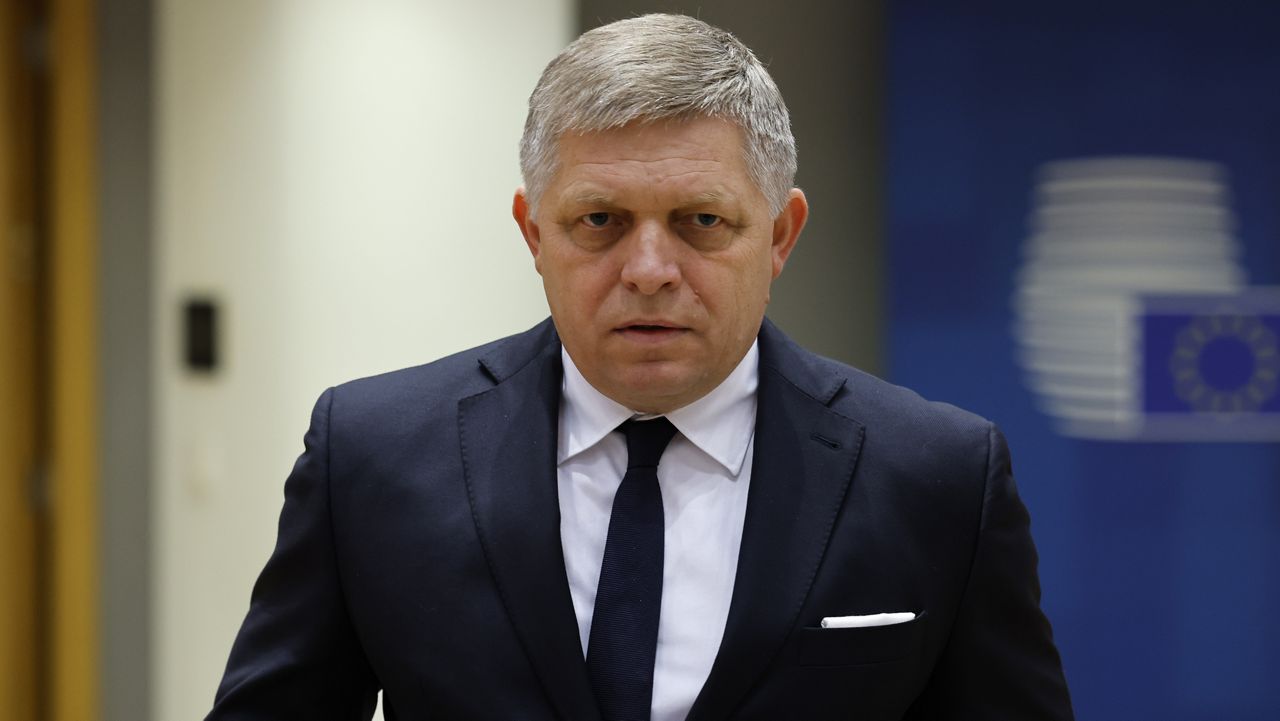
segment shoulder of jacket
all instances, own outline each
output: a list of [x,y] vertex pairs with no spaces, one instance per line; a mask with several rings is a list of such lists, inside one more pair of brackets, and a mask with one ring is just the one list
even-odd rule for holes
[[558,339],[547,320],[530,330],[457,352],[427,363],[345,382],[333,387],[334,404],[339,404],[349,411],[353,409],[382,410],[409,407],[421,410],[433,404],[447,403],[451,406],[462,398],[484,391],[503,379],[501,373],[520,368],[538,355],[558,350]]

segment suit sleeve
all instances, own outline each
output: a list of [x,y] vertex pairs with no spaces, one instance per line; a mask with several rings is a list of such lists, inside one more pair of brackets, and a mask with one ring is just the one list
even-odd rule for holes
[[1007,444],[1001,432],[993,426],[988,429],[988,455],[980,525],[967,584],[946,646],[926,690],[906,717],[913,721],[940,719],[999,721],[1060,721],[1073,719],[1068,691],[1048,620],[1040,610],[1040,589],[1037,572],[1038,557],[1031,537],[1029,516],[1016,491]]
[[253,589],[249,611],[235,641],[212,710],[205,721],[261,721],[305,718],[320,721],[368,721],[375,707],[378,684],[349,620],[335,558],[329,487],[329,417],[333,392],[330,388],[317,402],[305,440],[305,448],[286,482],[284,507],[280,518],[277,545]]

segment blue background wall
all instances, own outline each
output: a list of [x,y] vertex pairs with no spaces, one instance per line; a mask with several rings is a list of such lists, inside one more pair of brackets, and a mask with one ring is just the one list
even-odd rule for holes
[[1020,261],[1036,168],[1046,160],[1097,155],[1169,155],[1218,161],[1228,170],[1251,285],[1280,285],[1280,3],[1014,2],[947,3],[904,0],[888,3],[888,374],[893,381],[986,415],[1005,428],[1039,548],[1045,609],[1053,622],[1080,720],[1280,719],[1280,444],[1168,444],[1083,441],[1057,436],[1021,380],[1010,331],[1014,271]]

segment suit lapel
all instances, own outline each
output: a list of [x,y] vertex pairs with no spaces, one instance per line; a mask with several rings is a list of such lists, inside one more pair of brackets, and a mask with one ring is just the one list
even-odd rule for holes
[[514,346],[481,362],[498,383],[494,388],[459,402],[459,425],[467,489],[478,534],[493,577],[519,639],[560,718],[577,720],[599,718],[584,662],[563,560],[556,475],[556,445],[561,376],[559,345],[548,325],[512,340]]
[[862,425],[831,410],[827,405],[843,385],[843,378],[833,377],[810,362],[813,357],[794,345],[766,321],[760,336],[761,363],[752,475],[737,574],[723,640],[713,668],[689,715],[689,721],[709,721],[727,718],[777,655],[793,627],[825,553],[832,526],[846,496],[862,440]]

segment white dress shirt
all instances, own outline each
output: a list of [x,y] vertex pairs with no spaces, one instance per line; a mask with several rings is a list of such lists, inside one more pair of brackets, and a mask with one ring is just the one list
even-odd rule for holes
[[[754,343],[741,362],[717,388],[693,403],[665,415],[679,431],[662,455],[657,471],[664,509],[664,573],[655,667],[651,721],[683,721],[708,676],[723,635],[733,589],[747,503],[757,403],[758,349]],[[613,500],[628,465],[625,437],[614,429],[637,413],[604,396],[586,381],[566,351],[562,351],[564,374],[558,434],[558,481],[562,550],[585,657]]]

